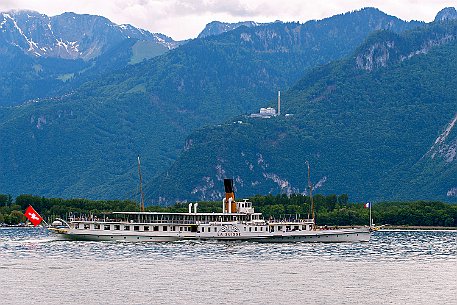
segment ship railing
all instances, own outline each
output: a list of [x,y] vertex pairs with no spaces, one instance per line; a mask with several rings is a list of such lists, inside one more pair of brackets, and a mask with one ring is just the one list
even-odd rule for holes
[[111,219],[107,218],[103,219],[91,219],[77,218],[73,218],[69,221],[76,222],[87,222],[108,223],[128,223],[135,224],[133,223],[144,224],[165,224],[163,223],[170,224],[195,224],[195,221],[191,220],[173,220],[169,219],[157,220],[145,220],[141,221],[130,219]]
[[268,222],[271,223],[313,223],[313,219],[269,219]]

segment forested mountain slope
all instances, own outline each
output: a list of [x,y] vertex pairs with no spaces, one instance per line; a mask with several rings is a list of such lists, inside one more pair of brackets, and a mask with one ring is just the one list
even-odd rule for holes
[[256,194],[306,192],[307,176],[305,161],[311,162],[312,180],[317,192],[342,194],[346,193],[354,200],[432,199],[454,201],[457,193],[456,158],[457,137],[455,131],[457,108],[457,39],[457,22],[449,19],[399,34],[384,30],[371,36],[349,58],[314,69],[282,96],[282,112],[290,115],[257,120],[242,115],[220,125],[201,129],[188,137],[186,149],[166,172],[147,187],[149,197],[161,201],[215,199],[221,198],[223,192],[221,178],[233,176],[239,197]]

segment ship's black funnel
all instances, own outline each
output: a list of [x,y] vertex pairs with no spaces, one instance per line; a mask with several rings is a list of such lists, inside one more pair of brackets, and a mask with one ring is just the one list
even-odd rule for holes
[[233,179],[224,179],[225,194],[226,193],[234,193],[233,186]]

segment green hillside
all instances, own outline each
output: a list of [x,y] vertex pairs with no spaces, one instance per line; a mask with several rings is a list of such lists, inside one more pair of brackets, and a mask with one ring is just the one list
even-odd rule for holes
[[[242,115],[224,124],[199,130],[187,139],[188,146],[176,163],[148,187],[148,197],[172,202],[177,199],[219,199],[222,191],[220,179],[233,176],[240,197],[256,194],[304,192],[307,185],[305,160],[309,160],[312,168],[312,180],[317,192],[332,194],[348,193],[354,201],[374,200],[425,199],[455,201],[452,191],[457,185],[455,154],[456,135],[452,128],[457,111],[457,80],[453,75],[457,74],[457,22],[435,23],[403,34],[380,32],[372,36],[347,59],[314,69],[282,97],[282,113],[293,114],[269,119],[254,119]],[[446,139],[434,145],[441,133]]]
[[0,189],[2,193],[29,193],[45,196],[130,199],[137,191],[136,156],[141,155],[145,181],[148,181],[171,165],[184,146],[186,137],[195,129],[223,121],[232,116],[256,110],[275,95],[277,90],[289,87],[301,77],[307,69],[349,55],[372,31],[387,28],[399,31],[421,25],[414,22],[408,23],[373,9],[354,12],[304,24],[280,22],[253,28],[241,27],[221,35],[192,41],[163,55],[98,78],[63,96],[0,110],[0,141],[3,145],[0,160]]

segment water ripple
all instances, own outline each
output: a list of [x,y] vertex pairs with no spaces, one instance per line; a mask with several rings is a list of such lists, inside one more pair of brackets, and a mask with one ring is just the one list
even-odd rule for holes
[[283,260],[307,258],[314,259],[359,261],[370,260],[432,260],[457,258],[457,231],[426,231],[406,232],[402,231],[384,232],[374,232],[370,243],[277,243],[259,243],[244,241],[188,241],[157,243],[94,242],[70,241],[58,240],[56,236],[43,229],[22,228],[24,229],[0,229],[0,257],[60,258],[108,260],[152,259],[156,260],[165,259],[186,260],[195,258],[211,260],[230,259],[234,258],[238,260]]
[[0,277],[7,280],[2,282],[2,304],[23,304],[24,289],[43,304],[197,304],[421,304],[455,304],[457,264],[457,232],[375,232],[369,243],[314,244],[302,243],[267,244],[250,242],[189,241],[161,243],[88,242],[59,240],[46,230],[30,228],[1,228],[0,233]]

